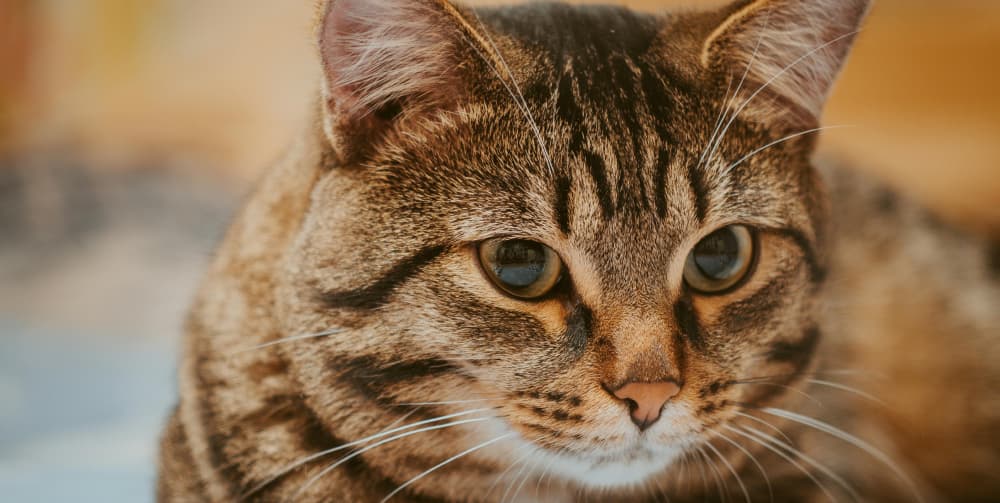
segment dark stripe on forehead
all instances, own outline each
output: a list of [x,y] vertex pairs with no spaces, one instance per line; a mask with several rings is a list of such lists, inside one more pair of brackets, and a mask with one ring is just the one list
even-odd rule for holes
[[394,292],[396,288],[436,259],[448,248],[444,246],[430,246],[422,249],[413,255],[399,262],[375,282],[367,286],[345,291],[327,291],[319,293],[319,301],[332,309],[354,309],[371,310],[384,306]]
[[656,163],[656,169],[654,177],[655,191],[655,205],[658,217],[662,219],[666,218],[668,210],[666,193],[667,173],[672,160],[671,154],[666,148],[661,148],[658,153]]
[[571,138],[569,144],[569,149],[572,154],[582,149],[585,137],[583,130],[583,125],[584,115],[576,100],[573,85],[573,76],[565,72],[560,78],[558,86],[558,92],[556,106],[556,110],[559,117],[562,120],[572,129]]
[[612,197],[612,190],[606,172],[606,168],[604,160],[598,155],[589,151],[584,151],[583,156],[589,172],[595,186],[595,190],[602,209],[602,214],[605,220],[609,220],[614,217],[615,211],[615,206]]
[[556,183],[554,209],[558,226],[564,235],[569,236],[571,232],[570,224],[571,220],[570,215],[570,196],[572,185],[570,177],[567,175],[558,177]]
[[704,173],[699,166],[693,164],[688,166],[688,176],[694,198],[694,204],[698,221],[704,223],[709,207],[709,198],[708,189],[705,182]]

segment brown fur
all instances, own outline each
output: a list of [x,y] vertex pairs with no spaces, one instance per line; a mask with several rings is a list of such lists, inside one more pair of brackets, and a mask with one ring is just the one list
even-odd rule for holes
[[[326,79],[315,126],[261,184],[230,231],[192,309],[181,370],[181,401],[163,439],[160,500],[378,501],[406,483],[398,501],[542,501],[742,498],[743,488],[756,500],[822,501],[825,487],[836,500],[850,499],[838,478],[869,500],[891,501],[985,499],[997,489],[987,478],[997,455],[996,338],[998,288],[984,243],[939,224],[911,203],[839,167],[812,168],[813,135],[794,136],[736,164],[758,148],[811,128],[852,38],[847,36],[785,75],[744,70],[756,56],[772,65],[791,64],[805,50],[860,22],[867,2],[744,0],[718,12],[647,16],[618,8],[545,5],[473,13],[440,0],[339,0],[320,9],[320,48]],[[542,241],[559,253],[570,275],[560,290],[538,302],[517,301],[492,286],[479,269],[474,244],[499,235]],[[701,296],[684,286],[681,273],[687,252],[701,237],[732,222],[757,228],[760,253],[750,279],[725,295]],[[607,391],[626,382],[670,379],[683,384],[658,423],[640,435],[623,403]],[[350,448],[299,464],[314,453],[408,424],[474,409],[442,428],[400,437],[357,454]],[[776,417],[767,406],[808,414],[864,438],[879,450],[874,457],[832,436]],[[727,428],[749,426],[786,441],[761,420],[779,427],[805,456],[787,460]],[[887,405],[873,408],[864,398],[822,382],[866,383]],[[719,129],[719,111],[738,112],[716,150],[705,148]],[[829,13],[829,25],[804,29],[816,8]],[[494,442],[425,475],[425,470],[488,441]],[[826,372],[846,368],[861,370],[861,382]],[[772,83],[745,108],[737,106],[767,82]],[[876,459],[891,456],[901,475]],[[818,485],[796,468],[796,463],[820,478]],[[823,401],[816,411],[802,392]],[[769,475],[770,488],[749,453]]]

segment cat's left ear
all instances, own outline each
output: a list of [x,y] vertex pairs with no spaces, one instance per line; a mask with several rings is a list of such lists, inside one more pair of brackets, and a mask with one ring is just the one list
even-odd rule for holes
[[817,123],[830,91],[844,63],[861,24],[869,8],[870,0],[740,0],[723,10],[724,19],[706,39],[701,56],[701,64],[707,68],[727,72],[735,81],[733,86],[747,74],[740,93],[747,99],[760,89],[760,94],[754,97],[746,111],[771,119],[778,118],[806,127]]

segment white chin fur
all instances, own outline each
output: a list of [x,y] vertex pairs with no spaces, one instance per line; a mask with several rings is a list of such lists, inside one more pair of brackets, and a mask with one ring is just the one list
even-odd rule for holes
[[[621,426],[630,431],[624,443],[617,442],[604,449],[596,448],[584,453],[559,453],[543,448],[523,438],[518,438],[513,449],[506,452],[507,459],[502,459],[503,463],[521,465],[511,470],[509,476],[529,476],[524,472],[533,473],[537,476],[559,480],[569,484],[595,490],[622,489],[644,485],[654,478],[662,477],[684,455],[686,448],[698,439],[683,434],[674,442],[668,444],[653,440],[668,431],[676,431],[682,428],[678,425],[687,417],[687,410],[680,407],[664,410],[664,417],[645,434],[638,435],[632,424]],[[482,423],[479,427],[485,427],[491,437],[514,432],[504,421],[498,419]]]
[[664,448],[652,449],[644,446],[635,453],[630,453],[627,458],[623,455],[604,459],[596,458],[590,459],[543,452],[539,453],[538,464],[551,470],[554,475],[585,487],[597,489],[619,488],[639,485],[649,481],[652,477],[663,474],[682,454],[681,448]]

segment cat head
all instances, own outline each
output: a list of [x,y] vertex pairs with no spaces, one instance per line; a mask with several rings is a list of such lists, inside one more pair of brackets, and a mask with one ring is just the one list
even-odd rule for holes
[[[408,413],[433,417],[473,410],[480,421],[435,433],[454,453],[492,438],[504,439],[475,455],[503,466],[524,453],[566,481],[600,487],[640,484],[725,427],[741,410],[778,402],[808,369],[819,340],[814,299],[823,279],[824,193],[810,164],[820,112],[865,12],[867,0],[743,0],[713,12],[647,15],[620,8],[541,4],[475,12],[442,0],[335,0],[321,6],[318,36],[323,72],[322,126],[330,155],[313,193],[311,207],[288,258],[280,310],[287,335],[338,331],[282,348],[316,415],[346,438],[364,437]],[[425,450],[428,436],[400,440],[403,452]]]

